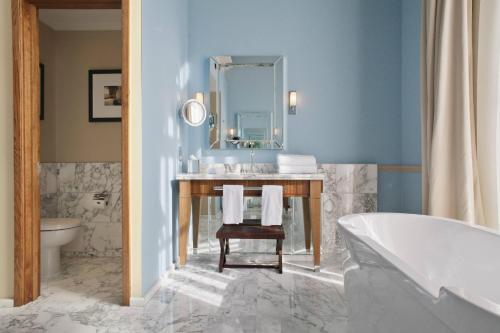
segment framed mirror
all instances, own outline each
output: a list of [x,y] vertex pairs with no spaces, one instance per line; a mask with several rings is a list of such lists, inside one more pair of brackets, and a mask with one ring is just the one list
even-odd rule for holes
[[285,57],[279,56],[215,56],[210,58],[210,69],[209,73],[210,83],[209,143],[211,149],[283,149],[285,144],[285,117],[287,108],[286,65]]
[[201,126],[204,122],[207,116],[207,111],[204,105],[195,99],[191,99],[186,101],[183,105],[181,110],[181,114],[185,122],[190,126],[196,127]]

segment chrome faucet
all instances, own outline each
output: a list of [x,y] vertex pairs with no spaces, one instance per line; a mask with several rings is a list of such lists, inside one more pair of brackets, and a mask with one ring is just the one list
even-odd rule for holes
[[251,155],[250,153],[251,160],[251,164],[250,171],[251,173],[255,173],[255,151],[253,150],[251,150]]

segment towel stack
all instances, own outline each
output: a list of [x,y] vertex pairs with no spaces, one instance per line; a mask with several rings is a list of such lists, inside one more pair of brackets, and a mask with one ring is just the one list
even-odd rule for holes
[[317,173],[317,165],[315,157],[311,155],[298,155],[282,154],[278,154],[277,157],[278,172],[281,173],[291,174],[295,173],[299,174],[306,173]]

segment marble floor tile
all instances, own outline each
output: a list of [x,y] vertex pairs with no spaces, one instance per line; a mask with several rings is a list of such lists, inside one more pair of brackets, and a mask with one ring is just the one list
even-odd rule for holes
[[[42,296],[34,302],[22,307],[11,309],[0,309],[0,332],[218,332],[346,332],[347,310],[343,294],[343,277],[339,271],[344,254],[340,252],[324,257],[322,271],[314,274],[311,269],[311,255],[285,256],[284,274],[280,275],[273,269],[225,269],[223,273],[217,273],[218,255],[208,254],[192,255],[186,266],[173,272],[163,281],[160,289],[143,308],[122,307],[118,305],[121,297],[121,258],[100,257],[96,258],[63,258],[63,269],[60,276],[42,283]],[[230,254],[230,260],[265,262],[275,260],[276,256],[244,254]]]

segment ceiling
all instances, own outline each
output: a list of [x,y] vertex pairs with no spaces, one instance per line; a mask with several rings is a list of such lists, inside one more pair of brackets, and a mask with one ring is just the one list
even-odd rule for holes
[[96,31],[117,30],[121,30],[121,9],[93,9],[89,10],[77,9],[41,9],[39,12],[39,20],[55,30],[62,31]]

